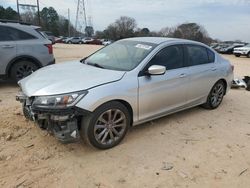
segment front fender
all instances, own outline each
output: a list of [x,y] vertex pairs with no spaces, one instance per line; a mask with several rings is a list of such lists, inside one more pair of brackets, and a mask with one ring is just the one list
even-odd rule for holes
[[136,121],[138,120],[138,80],[134,77],[125,76],[120,80],[116,82],[110,83],[103,85],[90,89],[87,95],[81,100],[76,104],[76,106],[82,109],[92,112],[100,106],[105,103],[115,100],[121,100],[126,102],[131,106],[133,113],[133,120]]

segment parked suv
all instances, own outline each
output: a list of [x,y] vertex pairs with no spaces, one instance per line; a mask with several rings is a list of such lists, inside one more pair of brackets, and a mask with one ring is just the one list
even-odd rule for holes
[[83,44],[82,38],[80,37],[72,37],[68,39],[67,38],[66,43],[71,44]]
[[236,57],[244,56],[248,56],[246,57],[250,58],[250,44],[247,45],[243,47],[238,48],[234,48],[234,53]]
[[59,140],[66,142],[78,140],[81,136],[86,142],[100,149],[110,148],[118,144],[125,136],[130,126],[136,125],[179,111],[196,106],[201,105],[209,109],[216,109],[221,103],[224,96],[230,88],[233,78],[233,67],[230,62],[202,43],[179,39],[145,37],[147,38],[133,38],[117,41],[82,60],[54,65],[36,72],[19,82],[22,92],[17,95],[17,99],[23,103],[24,115],[29,119],[35,120],[41,128],[53,133]]
[[39,31],[39,27],[22,23],[13,23],[9,21],[0,20],[0,52],[1,56],[0,61],[0,76],[4,78],[11,78],[17,81],[27,76],[38,69],[47,65],[54,64],[55,62],[51,41],[50,41]]

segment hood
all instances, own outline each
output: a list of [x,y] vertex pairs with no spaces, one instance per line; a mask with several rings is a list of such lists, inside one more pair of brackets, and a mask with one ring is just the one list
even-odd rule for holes
[[117,71],[98,68],[93,66],[86,65],[76,61],[73,62],[69,62],[57,64],[45,67],[36,71],[29,76],[25,78],[18,82],[24,93],[28,96],[35,96],[54,95],[74,92],[76,91],[87,90],[94,87],[108,83],[117,81],[121,79],[126,72],[121,71]]
[[234,48],[234,50],[249,50],[250,48],[250,47],[236,47],[238,48]]

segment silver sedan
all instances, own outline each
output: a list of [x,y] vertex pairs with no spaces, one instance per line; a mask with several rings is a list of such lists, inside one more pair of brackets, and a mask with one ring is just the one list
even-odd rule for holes
[[230,88],[233,77],[233,65],[206,45],[192,41],[178,39],[147,37],[143,38],[133,38],[121,40],[101,49],[83,60],[49,66],[41,69],[19,82],[22,92],[17,95],[17,99],[23,103],[23,109],[25,117],[36,121],[40,128],[45,129],[54,134],[56,138],[64,142],[71,142],[82,138],[89,144],[101,149],[107,149],[116,146],[124,137],[130,127],[189,108],[200,105],[208,109],[216,109],[221,103],[224,96]]

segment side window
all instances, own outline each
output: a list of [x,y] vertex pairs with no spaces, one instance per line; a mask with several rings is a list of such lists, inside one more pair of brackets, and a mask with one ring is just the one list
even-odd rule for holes
[[175,69],[180,68],[184,66],[183,50],[182,46],[178,45],[173,45],[175,46],[170,46],[163,49],[153,57],[154,58],[150,61],[149,66],[154,65],[160,65],[165,66],[167,70]]
[[6,27],[2,26],[0,26],[0,41],[11,41],[12,40],[8,32],[7,33]]
[[208,53],[206,48],[201,46],[195,45],[187,45],[188,59],[188,64],[191,66],[200,65],[209,63]]
[[210,63],[216,62],[215,61],[215,56],[214,52],[210,51],[212,50],[207,49],[208,56],[209,62]]
[[8,27],[7,29],[10,35],[13,40],[25,40],[36,39],[36,37],[34,37],[34,36],[20,30],[13,28]]

